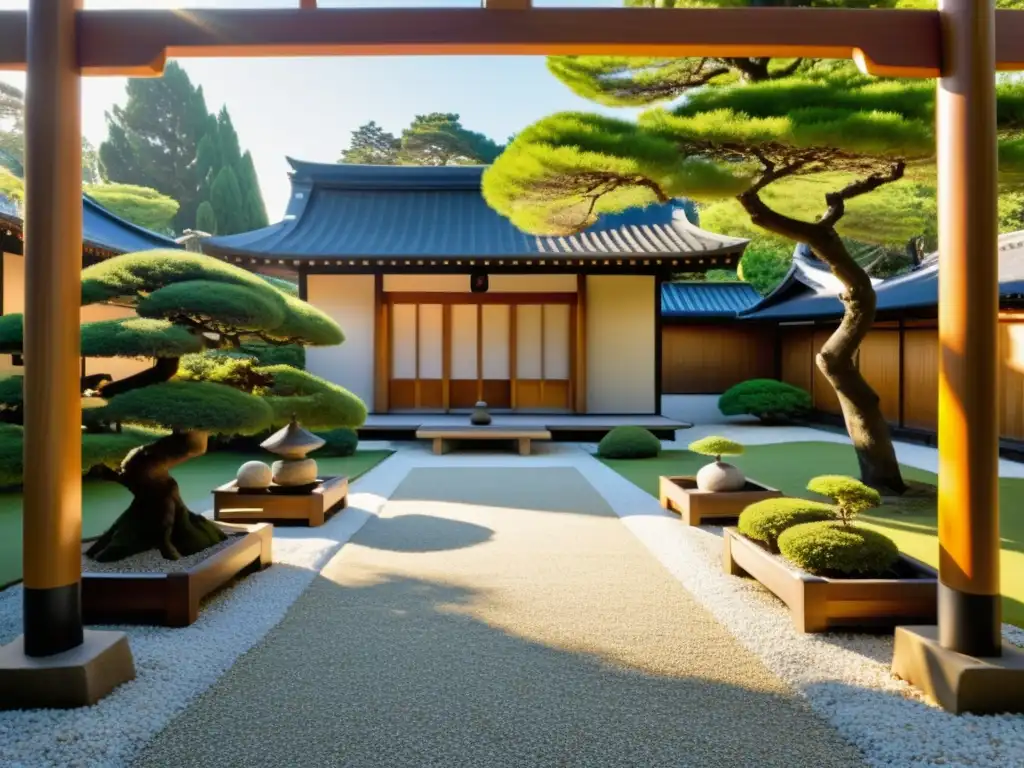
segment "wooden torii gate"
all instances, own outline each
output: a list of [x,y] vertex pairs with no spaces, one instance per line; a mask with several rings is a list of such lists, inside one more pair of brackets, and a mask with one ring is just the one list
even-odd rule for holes
[[79,704],[91,703],[134,674],[127,640],[119,633],[83,630],[80,607],[81,479],[79,370],[81,77],[92,75],[159,75],[168,57],[508,54],[512,55],[583,54],[853,58],[866,73],[938,79],[937,112],[940,253],[939,524],[941,554],[939,627],[898,628],[893,669],[954,711],[1024,710],[1024,655],[1001,644],[999,582],[997,371],[997,267],[995,69],[1024,69],[1024,12],[993,10],[993,0],[939,0],[937,11],[785,9],[775,8],[688,10],[531,8],[531,0],[482,0],[480,9],[323,9],[313,0],[298,0],[297,7],[271,10],[82,10],[82,0],[29,0],[29,11],[0,12],[0,69],[27,69],[26,158],[25,466],[24,541],[24,636],[0,650],[0,706],[19,706],[18,689],[28,684],[45,704],[47,690],[74,685]]

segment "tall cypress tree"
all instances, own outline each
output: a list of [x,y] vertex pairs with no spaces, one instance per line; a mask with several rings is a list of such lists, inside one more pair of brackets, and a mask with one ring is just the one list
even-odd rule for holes
[[[173,223],[175,231],[197,227],[197,212],[201,202],[208,201],[215,209],[219,234],[229,234],[266,225],[266,215],[251,156],[247,168],[226,106],[215,116],[208,111],[201,87],[195,87],[179,64],[170,62],[163,77],[156,79],[130,79],[127,86],[128,98],[125,108],[115,106],[108,116],[108,139],[99,148],[101,168],[105,178],[111,181],[150,187],[178,201],[181,205]],[[225,169],[232,171],[221,183],[219,196],[214,200],[214,185]],[[233,211],[222,210],[225,205],[237,205]]]

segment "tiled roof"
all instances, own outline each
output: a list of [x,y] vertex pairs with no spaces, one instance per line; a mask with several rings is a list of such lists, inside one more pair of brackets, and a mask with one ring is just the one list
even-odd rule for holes
[[406,167],[306,163],[292,160],[292,197],[284,221],[253,232],[205,239],[201,244],[206,253],[285,259],[464,258],[534,257],[540,258],[672,255],[701,256],[740,255],[747,241],[708,233],[689,222],[681,204],[656,205],[606,217],[581,234],[564,237],[537,237],[525,234],[488,206],[481,193],[482,166]]
[[[151,231],[120,218],[87,195],[83,195],[83,244],[84,248],[116,254],[161,248],[181,248],[174,239]],[[23,220],[19,217],[5,214],[0,217],[5,226],[20,237],[23,229]]]
[[662,284],[661,297],[661,316],[668,318],[731,318],[757,303],[761,296],[746,282],[676,282]]
[[[743,318],[763,320],[792,321],[837,318],[842,315],[843,309],[839,300],[840,286],[826,284],[814,278],[829,271],[822,263],[797,253],[794,258],[790,272],[778,288],[744,313]],[[914,270],[902,275],[876,282],[877,314],[896,314],[902,311],[936,307],[938,303],[938,286],[939,272],[937,255],[933,254]],[[1019,301],[1024,297],[1024,231],[1002,234],[999,239],[999,287],[1002,302]]]

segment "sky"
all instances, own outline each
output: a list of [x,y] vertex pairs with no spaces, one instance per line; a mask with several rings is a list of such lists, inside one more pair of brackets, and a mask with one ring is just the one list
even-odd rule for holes
[[[573,94],[546,71],[544,57],[355,57],[272,59],[184,59],[179,62],[195,84],[203,87],[208,110],[215,113],[226,104],[243,148],[252,152],[271,222],[282,218],[289,194],[287,156],[310,161],[335,162],[355,129],[372,119],[397,136],[417,113],[458,112],[465,127],[483,133],[500,142],[543,116],[565,110],[606,111]],[[107,136],[104,112],[125,100],[125,78],[91,76],[83,84],[83,133],[97,147]],[[85,0],[86,9],[163,8],[296,7],[298,0]],[[416,7],[479,7],[479,0],[321,0],[322,7],[389,6]],[[621,0],[535,0],[535,6],[622,6]],[[0,0],[0,10],[25,10],[28,0]],[[3,72],[0,79],[24,88],[24,74]],[[618,110],[625,118],[632,113]]]

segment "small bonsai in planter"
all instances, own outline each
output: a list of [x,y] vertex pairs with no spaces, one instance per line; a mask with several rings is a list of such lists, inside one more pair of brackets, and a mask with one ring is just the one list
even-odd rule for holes
[[720,396],[718,406],[721,413],[726,416],[751,415],[765,423],[774,424],[790,422],[801,417],[811,410],[812,403],[810,394],[801,388],[773,379],[752,379],[735,385]]
[[937,606],[937,573],[932,569],[903,554],[887,536],[851,524],[857,514],[880,503],[878,493],[854,478],[842,476],[820,476],[808,483],[808,489],[832,498],[832,504],[802,499],[777,499],[750,505],[740,516],[738,528],[725,529],[722,564],[729,575],[753,577],[788,605],[796,628],[802,632],[889,627],[900,623],[935,623]]
[[601,458],[614,459],[631,459],[652,458],[658,456],[661,450],[661,443],[655,435],[648,430],[637,426],[620,426],[612,429],[603,437],[599,444],[597,453]]
[[691,452],[714,457],[715,461],[701,468],[696,475],[696,482],[699,490],[710,492],[725,492],[742,490],[746,484],[746,477],[738,468],[721,460],[722,456],[742,455],[744,448],[741,444],[723,437],[709,436],[691,443],[688,447]]
[[812,574],[827,576],[876,576],[888,572],[900,557],[898,547],[887,537],[877,532],[861,528],[852,524],[853,519],[862,512],[880,505],[882,499],[876,490],[851,477],[835,475],[814,477],[808,484],[808,490],[832,499],[833,519],[828,521],[802,522],[787,529],[778,536],[778,549],[785,559]]

